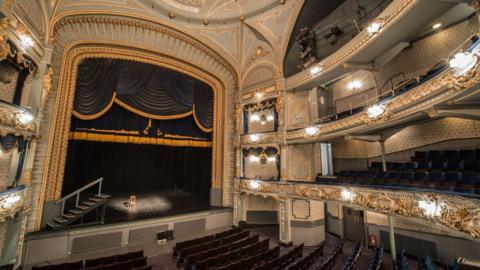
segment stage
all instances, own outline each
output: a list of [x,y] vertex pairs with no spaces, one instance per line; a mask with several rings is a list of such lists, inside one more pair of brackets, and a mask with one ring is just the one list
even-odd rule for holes
[[[138,220],[156,218],[202,211],[219,208],[210,206],[208,199],[193,195],[187,192],[183,192],[178,190],[165,190],[163,191],[143,191],[121,192],[112,192],[108,193],[111,197],[107,200],[105,222],[109,224],[113,223]],[[136,197],[136,202],[134,207],[129,207],[128,203],[130,195]]]

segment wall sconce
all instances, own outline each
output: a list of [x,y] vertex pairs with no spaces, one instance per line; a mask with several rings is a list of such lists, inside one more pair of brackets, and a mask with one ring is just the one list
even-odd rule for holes
[[274,121],[274,116],[272,115],[268,115],[266,118],[266,120],[270,122],[273,121]]
[[255,113],[251,115],[249,119],[249,120],[253,122],[258,121],[260,121],[260,116],[256,113]]
[[305,128],[305,131],[306,135],[311,136],[317,135],[319,132],[319,131],[318,127],[312,127],[314,126]]
[[249,161],[252,162],[259,162],[260,160],[260,158],[254,155],[250,155],[249,157]]
[[260,118],[260,123],[261,125],[265,125],[266,124],[266,120],[267,120],[265,115],[262,114]]
[[315,65],[311,67],[310,70],[310,74],[313,76],[315,76],[319,74],[322,70],[321,66]]
[[17,119],[20,123],[24,125],[28,125],[32,120],[33,122],[34,117],[31,113],[27,112],[23,112],[18,114],[17,115]]
[[440,28],[442,25],[442,23],[437,23],[433,25],[432,24],[432,29],[435,29],[433,30]]
[[34,44],[33,39],[28,36],[24,34],[23,34],[18,38],[20,38],[20,42],[23,47],[26,48],[33,46]]
[[253,180],[249,182],[250,189],[251,188],[255,190],[257,190],[260,186],[260,182],[256,180]]
[[436,201],[430,201],[422,200],[418,202],[418,206],[423,210],[425,215],[430,218],[433,218],[441,216],[441,215],[443,208],[446,205],[443,203],[439,203]]
[[477,61],[477,57],[473,54],[469,52],[459,52],[451,59],[449,61],[449,66],[455,70],[455,76],[460,76],[464,74],[470,70],[476,65]]
[[354,80],[350,82],[347,85],[347,86],[349,90],[353,90],[361,88],[363,85],[364,84],[360,81],[358,80]]
[[249,138],[252,143],[256,143],[256,142],[260,141],[261,137],[260,135],[256,134],[251,134],[249,137]]
[[341,195],[340,193],[342,200],[343,200],[347,202],[351,202],[355,196],[355,195],[351,190],[347,188],[343,188],[341,191]]
[[269,157],[268,156],[267,161],[272,162],[276,162],[276,156],[272,156],[274,157]]
[[260,92],[256,92],[255,95],[256,98],[259,99],[263,98],[264,94],[265,93]]
[[379,22],[372,22],[367,28],[367,32],[371,35],[373,35],[379,33],[380,30],[382,26],[383,25]]
[[371,106],[367,109],[367,116],[372,119],[376,118],[382,115],[385,111],[385,105],[381,104],[375,104]]

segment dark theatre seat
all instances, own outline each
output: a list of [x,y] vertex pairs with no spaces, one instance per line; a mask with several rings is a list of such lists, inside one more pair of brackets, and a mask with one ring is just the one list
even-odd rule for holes
[[415,155],[407,162],[387,162],[387,171],[383,173],[383,166],[381,162],[372,162],[367,170],[348,170],[337,172],[337,179],[317,177],[317,182],[321,183],[330,184],[376,185],[396,187],[408,187],[430,189],[434,189],[440,191],[456,192],[474,194],[480,194],[480,149],[464,149],[460,150],[443,150],[415,151]]

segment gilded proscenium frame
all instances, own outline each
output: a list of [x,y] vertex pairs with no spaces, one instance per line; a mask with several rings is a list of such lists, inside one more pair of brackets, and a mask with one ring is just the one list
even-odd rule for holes
[[63,52],[56,96],[49,133],[48,147],[42,183],[46,184],[45,193],[40,196],[47,200],[55,200],[60,198],[62,187],[68,143],[68,137],[73,106],[78,66],[82,60],[89,58],[107,58],[129,60],[156,65],[187,74],[210,85],[214,91],[214,117],[212,155],[212,188],[222,188],[221,175],[221,159],[222,155],[221,148],[223,141],[221,134],[223,123],[222,107],[224,103],[224,96],[225,86],[218,78],[207,72],[177,59],[153,52],[112,43],[102,44],[96,40],[95,44],[81,42],[66,46]]

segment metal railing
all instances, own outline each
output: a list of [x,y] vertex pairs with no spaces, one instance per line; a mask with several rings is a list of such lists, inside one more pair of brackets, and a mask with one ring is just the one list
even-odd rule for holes
[[98,183],[98,193],[96,193],[100,196],[101,195],[102,185],[104,179],[102,177],[98,179],[76,190],[60,199],[54,203],[58,204],[62,203],[61,214],[65,214],[64,213],[66,202],[67,200],[75,196],[76,196],[76,201],[75,206],[77,207],[79,206],[80,198],[80,193],[88,189],[93,186],[97,185]]

